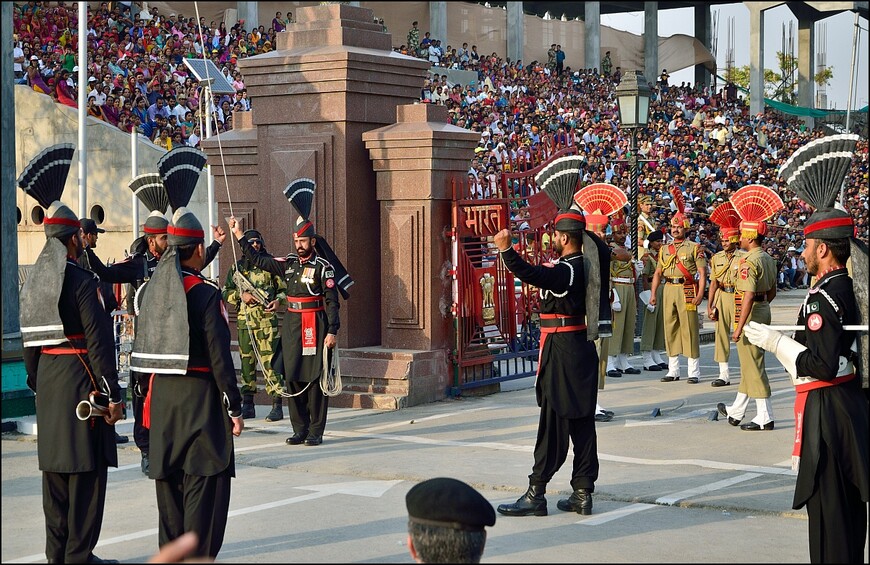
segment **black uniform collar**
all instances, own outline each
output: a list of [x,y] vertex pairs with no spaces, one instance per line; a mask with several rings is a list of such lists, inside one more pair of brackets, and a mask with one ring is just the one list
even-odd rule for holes
[[576,252],[560,257],[559,260],[563,262],[571,260],[578,257],[582,257],[582,252]]
[[846,274],[847,276],[848,272],[847,267],[841,267],[836,269],[826,272],[823,276],[816,281],[815,287],[818,287],[822,285],[827,283],[832,278]]
[[200,273],[202,272],[192,267],[182,267],[182,274],[185,275],[189,275],[196,276],[199,278],[206,278]]

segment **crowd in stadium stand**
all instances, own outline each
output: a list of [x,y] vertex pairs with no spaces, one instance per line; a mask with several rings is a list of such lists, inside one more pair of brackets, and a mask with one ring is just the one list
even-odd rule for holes
[[[618,66],[605,74],[596,69],[557,69],[558,50],[551,48],[545,63],[504,60],[496,53],[480,55],[475,45],[445,46],[414,25],[397,51],[428,60],[445,72],[431,73],[421,92],[421,102],[446,105],[450,123],[482,134],[468,173],[478,196],[503,195],[502,173],[530,168],[563,146],[575,145],[586,160],[584,183],[609,182],[629,192],[630,170],[624,160],[632,142],[619,127],[614,93],[622,72]],[[638,157],[644,160],[639,180],[641,193],[652,195],[659,225],[666,225],[671,214],[669,189],[677,185],[684,193],[694,225],[689,237],[717,250],[716,231],[708,220],[709,212],[739,187],[756,182],[778,189],[786,204],[767,241],[768,251],[787,269],[790,248],[803,250],[802,222],[810,213],[784,186],[777,169],[796,148],[823,134],[821,130],[808,131],[798,120],[769,109],[751,116],[747,103],[732,88],[694,88],[691,84],[669,85],[665,74],[654,86],[648,125],[637,133]],[[215,133],[232,129],[232,114],[251,107],[237,60],[273,50],[275,34],[292,23],[292,13],[277,13],[267,30],[262,24],[248,31],[243,20],[228,28],[225,22],[201,22],[202,44],[194,16],[162,13],[155,7],[148,13],[131,14],[127,4],[103,2],[97,10],[88,9],[88,113],[129,132],[134,127],[158,145],[169,148],[180,143],[196,146],[201,136],[201,89],[182,62],[185,57],[199,58],[205,52],[237,90],[235,96],[215,96],[217,111],[212,123]],[[72,2],[29,2],[15,5],[14,27],[22,62],[16,69],[18,81],[73,107],[77,106],[77,9]],[[862,139],[846,185],[845,204],[855,218],[859,237],[868,240],[868,144]],[[448,82],[447,69],[476,70],[478,79],[472,86]],[[523,206],[514,208],[514,224],[522,228]]]
[[[545,63],[504,60],[495,53],[480,56],[474,46],[440,48],[427,31],[414,50],[412,32],[397,51],[429,60],[436,67],[445,68],[443,73],[432,71],[421,92],[421,102],[446,105],[452,124],[482,133],[467,179],[477,196],[516,196],[507,182],[502,189],[502,173],[536,164],[535,152],[545,157],[567,144],[575,144],[586,161],[583,183],[608,182],[630,192],[630,168],[624,160],[631,146],[630,133],[620,130],[615,95],[621,71],[617,66],[607,75],[596,69],[573,69],[568,65],[560,75],[551,53]],[[638,158],[644,160],[639,177],[640,193],[652,195],[658,224],[666,227],[672,213],[669,190],[677,186],[683,192],[693,224],[688,237],[708,246],[711,255],[720,249],[717,229],[709,220],[709,213],[737,189],[748,184],[763,184],[778,190],[786,206],[773,223],[766,244],[767,251],[779,261],[782,270],[781,289],[807,285],[801,271],[802,229],[810,212],[785,186],[777,171],[794,150],[813,139],[824,135],[821,129],[807,130],[800,120],[766,108],[762,114],[750,115],[748,101],[737,96],[736,88],[695,88],[692,84],[669,85],[666,78],[653,84],[648,125],[637,133]],[[868,241],[868,143],[862,138],[847,181],[844,202],[855,219],[859,238]],[[447,69],[477,70],[476,85],[450,84]],[[513,225],[522,229],[524,212],[521,206],[513,210]],[[436,44],[436,58],[425,46]]]
[[[246,29],[242,20],[229,28],[222,22],[200,20],[202,36],[194,16],[181,14],[161,14],[156,6],[148,12],[131,13],[129,4],[104,2],[96,9],[88,8],[87,36],[88,40],[87,85],[88,114],[127,131],[136,128],[156,144],[168,149],[179,144],[197,145],[202,136],[201,87],[183,63],[183,58],[201,58],[203,49],[236,90],[235,95],[215,95],[216,116],[212,118],[214,132],[231,130],[233,112],[251,110],[243,78],[237,67],[237,60],[273,50],[276,25],[286,26],[290,20],[276,17],[268,29],[261,25]],[[27,2],[15,4],[13,22],[17,45],[22,59],[16,69],[16,81],[74,108],[78,106],[78,12],[76,2]]]

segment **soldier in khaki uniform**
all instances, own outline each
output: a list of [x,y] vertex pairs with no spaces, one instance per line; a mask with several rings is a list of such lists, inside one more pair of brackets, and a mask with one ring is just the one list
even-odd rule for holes
[[614,309],[613,324],[613,334],[608,340],[607,375],[611,377],[620,377],[624,374],[640,374],[640,370],[632,367],[628,361],[628,355],[634,353],[634,341],[637,313],[637,303],[635,289],[635,269],[631,254],[625,247],[626,235],[625,224],[622,222],[614,226],[612,247],[615,251],[611,261],[610,276],[611,286],[618,296],[620,307],[618,311]]
[[652,218],[653,201],[649,195],[639,195],[639,204],[641,212],[638,217],[638,231],[636,241],[637,255],[637,259],[643,260],[647,252],[646,243],[651,233],[658,230],[656,226],[657,222]]
[[[257,390],[256,375],[258,360],[262,366],[266,391],[273,399],[272,409],[265,421],[275,421],[283,419],[283,401],[284,385],[283,376],[272,369],[272,357],[279,340],[277,309],[285,305],[287,286],[283,279],[257,267],[243,257],[229,269],[222,294],[224,301],[234,306],[238,312],[237,323],[243,385],[240,390],[243,396],[242,414],[245,419],[255,418],[254,396]],[[250,292],[240,292],[233,279],[236,270],[240,271],[257,289],[262,290],[266,298],[267,306],[260,304]],[[265,249],[262,235],[256,230],[245,231],[244,236],[257,252]]]
[[[656,301],[659,306],[648,306],[644,308],[644,315],[641,338],[640,349],[642,353],[644,370],[651,371],[658,371],[665,370],[669,367],[659,353],[665,350],[664,328],[662,310],[664,285],[660,285],[657,290]],[[659,254],[663,243],[664,233],[658,229],[649,234],[646,240],[646,253],[643,258],[643,269],[642,273],[643,287],[645,291],[651,290],[651,286],[657,266]]]
[[[727,407],[722,403],[717,404],[718,411],[728,418],[729,423],[736,426],[744,417],[750,398],[755,398],[757,414],[751,422],[740,426],[743,431],[771,430],[775,427],[770,399],[771,393],[768,377],[764,363],[765,350],[752,344],[742,334],[744,326],[750,321],[769,325],[771,321],[770,303],[776,295],[776,277],[778,271],[776,261],[762,249],[761,244],[767,229],[765,221],[784,206],[777,194],[770,189],[759,185],[751,185],[740,189],[731,198],[732,203],[742,219],[740,226],[740,246],[747,253],[739,259],[735,293],[735,320],[733,328],[732,339],[737,345],[741,371],[741,381],[737,396],[731,406]],[[747,194],[752,196],[753,205],[748,207],[743,206]],[[766,209],[756,204],[760,201],[768,202]]]
[[670,221],[671,234],[675,241],[662,247],[651,290],[650,304],[657,305],[656,294],[660,285],[664,282],[663,301],[663,311],[666,348],[668,355],[668,374],[660,380],[665,383],[680,380],[679,363],[679,354],[688,357],[688,383],[695,384],[700,382],[699,324],[697,308],[703,299],[706,283],[706,257],[701,246],[685,239],[686,231],[690,224],[685,214],[685,203],[681,192],[675,188],[671,191],[678,210]]
[[710,262],[711,274],[711,283],[708,295],[708,318],[715,322],[715,345],[714,360],[719,364],[719,377],[710,384],[714,387],[727,386],[730,382],[728,361],[730,357],[731,339],[735,320],[734,315],[735,311],[734,296],[738,265],[741,257],[745,254],[739,247],[740,237],[739,223],[741,219],[729,201],[718,205],[711,216],[711,220],[720,226],[720,239],[723,250],[713,255]]

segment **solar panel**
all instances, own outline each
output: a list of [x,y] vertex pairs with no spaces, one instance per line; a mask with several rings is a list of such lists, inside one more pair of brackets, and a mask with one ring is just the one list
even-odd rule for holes
[[209,59],[199,59],[183,58],[185,64],[190,70],[198,81],[202,82],[212,78],[211,91],[216,94],[234,94],[236,89],[229,83],[213,62]]

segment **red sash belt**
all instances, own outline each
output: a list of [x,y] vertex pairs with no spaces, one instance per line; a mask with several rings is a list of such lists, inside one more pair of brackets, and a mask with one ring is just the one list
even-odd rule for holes
[[[538,371],[542,365],[542,355],[545,343],[548,335],[554,333],[563,333],[585,331],[588,326],[583,322],[583,318],[579,316],[571,316],[560,314],[554,314],[550,313],[546,314],[540,314],[541,324],[541,338],[539,348]],[[574,324],[572,325],[555,325],[559,323]],[[554,325],[544,325],[549,323]]]
[[42,353],[46,354],[55,355],[83,355],[88,353],[88,350],[85,348],[79,348],[71,347],[58,346],[54,347],[42,347]]
[[324,301],[322,297],[318,296],[312,296],[308,297],[292,297],[291,301],[288,297],[288,312],[299,313],[301,316],[301,338],[302,356],[316,355],[317,351],[317,318],[316,313],[324,310]]
[[[151,417],[151,403],[154,377],[156,373],[152,373],[149,379],[149,387],[143,405],[142,426],[147,429],[150,429]],[[187,372],[211,373],[211,369],[208,367],[188,367]]]
[[854,379],[856,375],[852,373],[835,378],[831,381],[816,381],[796,386],[796,396],[794,409],[795,419],[795,436],[793,453],[793,457],[800,457],[803,431],[803,418],[805,411],[805,407],[809,391],[827,387],[839,385]]

